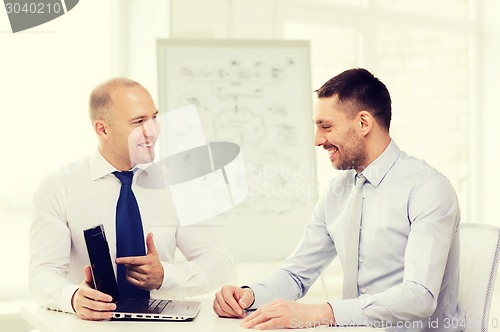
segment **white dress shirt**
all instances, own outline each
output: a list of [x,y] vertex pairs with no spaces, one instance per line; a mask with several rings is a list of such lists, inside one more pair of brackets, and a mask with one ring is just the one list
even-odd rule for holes
[[[395,327],[399,330],[428,331],[435,327],[439,330],[463,331],[464,315],[458,303],[459,255],[458,229],[460,213],[456,195],[449,181],[441,174],[423,161],[406,155],[392,140],[385,151],[361,173],[368,179],[363,188],[364,199],[360,232],[358,271],[358,297],[354,299],[328,301],[334,312],[337,325],[361,325]],[[350,170],[333,179],[329,187],[320,198],[305,229],[302,240],[278,272],[262,282],[250,286],[255,294],[255,301],[251,309],[277,298],[294,300],[304,296],[324,268],[337,256],[344,267],[346,255],[347,223],[349,219],[348,199],[354,189],[355,172]]]
[[[83,267],[89,264],[84,237],[83,230],[102,223],[105,229],[112,260],[116,259],[115,214],[121,183],[112,173],[115,169],[96,151],[93,155],[65,166],[59,171],[46,177],[41,183],[34,196],[31,228],[29,241],[30,245],[29,283],[33,296],[41,305],[50,309],[72,312],[71,299],[84,277]],[[162,169],[155,164],[139,165],[134,175],[132,188],[139,206],[145,235],[152,231],[155,245],[164,269],[164,278],[162,286],[149,294],[154,298],[179,298],[190,295],[203,294],[227,282],[232,273],[232,261],[225,246],[209,228],[200,226],[180,227],[173,206]],[[177,248],[186,258],[185,262],[176,263],[175,254]]]

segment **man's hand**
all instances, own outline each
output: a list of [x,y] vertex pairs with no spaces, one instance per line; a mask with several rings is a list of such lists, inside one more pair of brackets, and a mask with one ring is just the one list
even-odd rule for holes
[[153,234],[149,233],[146,240],[147,252],[146,256],[121,257],[116,259],[116,263],[125,265],[127,272],[127,281],[140,288],[147,290],[155,290],[160,288],[163,282],[164,276],[164,271],[154,244],[153,238]]
[[80,285],[79,289],[74,294],[72,300],[72,306],[78,317],[85,320],[101,320],[110,319],[112,316],[112,311],[116,309],[116,305],[112,301],[112,297],[97,290],[92,287],[92,272],[90,266],[84,266],[84,274],[85,278]]
[[221,290],[216,293],[213,305],[213,309],[216,314],[222,317],[237,317],[242,318],[246,316],[244,309],[248,308],[254,301],[254,296],[253,291],[249,288],[242,288],[230,285],[226,285],[221,288]]
[[254,312],[246,317],[240,325],[245,328],[252,328],[261,330],[265,329],[288,328],[306,328],[315,327],[321,325],[333,325],[335,321],[332,309],[328,303],[320,304],[304,304],[291,301],[279,300],[275,300],[260,307]]

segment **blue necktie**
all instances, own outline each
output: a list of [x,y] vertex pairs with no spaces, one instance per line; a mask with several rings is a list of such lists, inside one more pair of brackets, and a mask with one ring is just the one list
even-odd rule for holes
[[[120,195],[117,203],[116,212],[116,245],[117,257],[142,256],[146,255],[145,248],[145,243],[141,217],[138,205],[134,194],[131,187],[133,175],[133,171],[120,172],[116,171],[112,173],[120,180],[121,184]],[[120,298],[149,298],[149,291],[141,289],[133,285],[126,280],[126,267],[120,263],[117,267],[117,281],[119,290]]]

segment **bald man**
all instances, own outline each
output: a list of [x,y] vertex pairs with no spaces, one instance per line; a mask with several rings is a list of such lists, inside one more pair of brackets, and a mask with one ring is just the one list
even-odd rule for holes
[[[154,147],[159,134],[158,111],[148,91],[141,84],[126,78],[114,78],[97,86],[90,95],[89,114],[98,142],[97,148],[92,155],[67,165],[44,178],[34,196],[32,220],[30,231],[30,255],[29,282],[33,296],[42,306],[54,310],[76,313],[81,319],[94,320],[110,319],[115,306],[110,295],[99,292],[94,288],[82,231],[102,223],[105,229],[111,256],[115,263],[115,272],[120,265],[126,268],[126,281],[136,287],[149,292],[152,298],[163,298],[180,297],[205,293],[223,284],[232,271],[232,261],[225,247],[210,230],[192,227],[180,227],[171,200],[163,170],[153,162],[155,156]],[[114,172],[132,172],[132,190],[136,198],[141,217],[145,247],[145,255],[117,258],[116,223],[116,210],[121,184]],[[176,248],[185,256],[186,262],[175,263]]]

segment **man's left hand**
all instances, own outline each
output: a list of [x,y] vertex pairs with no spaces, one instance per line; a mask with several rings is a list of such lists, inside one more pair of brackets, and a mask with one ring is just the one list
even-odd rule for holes
[[322,325],[333,325],[335,321],[332,309],[328,303],[320,304],[304,304],[291,301],[281,300],[275,300],[260,307],[254,312],[246,317],[240,325],[245,328],[252,328],[262,330],[266,329],[287,328],[307,328]]
[[127,270],[127,281],[140,288],[147,290],[155,290],[160,288],[163,282],[164,276],[164,271],[154,244],[153,238],[153,234],[149,233],[146,239],[147,253],[145,256],[141,256],[121,257],[116,259],[116,264],[123,264]]

